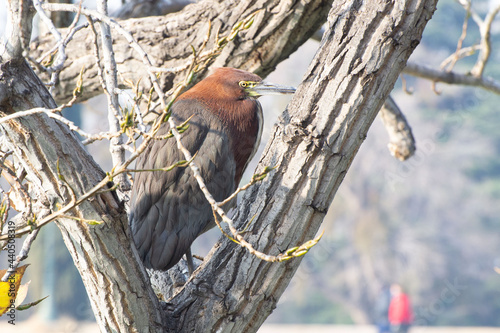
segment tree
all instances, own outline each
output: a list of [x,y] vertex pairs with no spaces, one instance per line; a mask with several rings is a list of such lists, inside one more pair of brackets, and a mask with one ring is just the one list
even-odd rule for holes
[[[252,2],[226,3],[201,2],[188,7],[180,13],[159,18],[132,19],[118,24],[106,17],[106,5],[101,3],[99,12],[76,6],[34,3],[36,9],[73,11],[99,21],[104,68],[104,82],[111,111],[119,112],[116,95],[116,68],[126,78],[136,83],[142,78],[144,92],[152,85],[161,104],[163,91],[182,81],[182,71],[174,77],[169,70],[158,81],[152,71],[165,72],[152,66],[172,68],[185,65],[191,54],[189,44],[199,51],[208,42],[216,50],[229,39],[232,27],[256,11],[250,30],[221,50],[216,59],[206,59],[209,66],[228,66],[246,68],[264,76],[314,33],[325,20],[328,8],[328,24],[319,49],[292,101],[274,128],[273,133],[257,169],[261,171],[267,166],[277,167],[263,181],[246,191],[234,220],[234,227],[240,230],[255,215],[243,239],[260,251],[271,254],[303,243],[314,236],[372,121],[388,95],[412,51],[418,44],[425,25],[435,9],[435,0],[410,0],[395,2],[358,0],[336,3],[317,1],[291,4],[269,1],[258,6]],[[8,150],[13,156],[18,182],[13,185],[24,188],[22,172],[30,185],[24,193],[29,199],[16,228],[18,233],[30,231],[29,242],[36,237],[37,228],[53,220],[58,226],[85,284],[101,331],[256,331],[272,310],[300,263],[300,257],[285,263],[268,263],[227,239],[217,244],[194,276],[167,303],[158,301],[149,284],[149,279],[130,241],[125,206],[120,199],[127,190],[127,180],[119,174],[127,169],[122,141],[114,135],[110,140],[115,167],[107,174],[93,161],[67,123],[52,111],[61,109],[55,102],[64,103],[74,95],[82,101],[100,92],[99,66],[90,50],[79,43],[90,38],[90,45],[99,45],[93,22],[86,29],[70,28],[71,43],[59,42],[55,65],[63,64],[67,54],[67,69],[51,73],[51,94],[26,61],[33,9],[30,1],[9,1],[8,43],[1,51],[0,107],[5,116],[0,122]],[[119,130],[121,126],[112,116],[110,133]],[[45,44],[43,38],[34,45],[39,53]],[[206,38],[209,20],[216,26]],[[109,181],[121,179],[116,189]],[[199,78],[205,73],[204,69],[198,72]],[[28,54],[37,59],[37,52]],[[205,60],[202,52],[197,59]]]

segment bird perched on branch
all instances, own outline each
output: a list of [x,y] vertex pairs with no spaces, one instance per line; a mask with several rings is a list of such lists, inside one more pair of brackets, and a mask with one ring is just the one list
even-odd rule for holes
[[[241,70],[230,68],[218,68],[215,72],[181,95],[172,106],[171,110],[173,118],[178,125],[188,120],[189,128],[182,134],[181,143],[195,156],[194,161],[199,168],[208,190],[218,202],[223,201],[236,190],[246,166],[257,150],[262,130],[263,118],[261,106],[257,99],[261,95],[270,93],[287,94],[295,92],[294,88],[280,86],[266,83],[257,75]],[[189,167],[177,167],[169,171],[156,171],[136,173],[131,196],[131,211],[129,220],[133,239],[143,262],[146,267],[158,270],[167,270],[172,267],[186,254],[190,271],[193,270],[190,246],[198,236],[215,226],[212,209],[201,190]],[[153,141],[137,159],[136,169],[158,169],[167,167],[185,159],[173,139]],[[163,123],[157,134],[166,135],[170,129],[168,123]]]

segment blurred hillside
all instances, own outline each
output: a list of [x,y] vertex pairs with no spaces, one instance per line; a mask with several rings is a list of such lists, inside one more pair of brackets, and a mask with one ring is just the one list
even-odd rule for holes
[[[405,76],[407,86],[413,90],[412,96],[402,91],[402,82],[397,83],[393,96],[410,123],[417,142],[417,154],[404,163],[394,159],[387,149],[388,137],[379,118],[375,121],[341,187],[323,224],[325,235],[318,245],[306,255],[299,270],[267,323],[366,324],[371,322],[372,307],[383,284],[398,282],[405,287],[412,300],[418,325],[475,326],[500,326],[500,275],[493,270],[500,265],[500,130],[500,96],[474,88],[437,85],[440,95],[434,93],[430,82]],[[33,310],[18,313],[18,320],[25,319],[35,313],[44,318],[54,320],[67,315],[80,320],[93,320],[93,315],[79,276],[55,226],[51,225],[43,229],[28,259],[33,264],[28,272],[32,285],[27,300],[31,301],[50,294],[49,298]],[[455,51],[466,12],[454,0],[440,0],[437,11],[425,30],[424,37],[411,60],[438,67],[441,61]],[[317,42],[309,41],[269,77],[268,81],[297,86],[317,47]],[[277,117],[285,108],[289,98],[272,96],[262,100],[266,124],[262,145],[266,144],[269,131]],[[82,127],[98,131],[104,116],[100,107],[102,101],[98,98],[86,104]],[[213,230],[198,241],[194,252],[204,255],[219,237],[219,231]],[[486,75],[500,79],[500,52],[495,52],[487,65]],[[89,147],[101,165],[109,165],[107,149],[97,146]],[[493,50],[500,50],[500,19],[496,19],[492,38]],[[477,11],[484,14],[495,1],[477,0],[472,3]],[[470,44],[478,40],[477,27],[470,25],[464,44]],[[476,60],[472,58],[459,61],[457,68],[466,68]],[[257,161],[253,161],[243,182],[249,179]]]

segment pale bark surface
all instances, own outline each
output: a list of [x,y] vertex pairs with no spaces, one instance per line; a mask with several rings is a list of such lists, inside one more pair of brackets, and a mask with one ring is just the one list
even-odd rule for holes
[[[222,36],[230,31],[233,25],[257,10],[265,8],[257,16],[250,30],[243,32],[242,36],[226,47],[214,63],[214,67],[230,67],[246,69],[264,77],[272,72],[277,64],[285,59],[312,35],[325,22],[332,0],[281,1],[271,0],[257,2],[253,1],[203,1],[202,2],[190,5],[180,12],[162,17],[149,17],[138,19],[131,19],[118,22],[132,34],[154,61],[153,66],[165,68],[178,68],[188,64],[192,56],[192,46],[198,51],[206,38],[210,21],[212,25],[210,41],[206,49],[210,51],[217,32]],[[66,67],[60,77],[60,82],[55,92],[55,101],[64,102],[71,98],[76,79],[83,66],[85,70],[82,101],[102,93],[102,89],[98,77],[94,53],[93,38],[90,29],[83,29],[76,33],[73,40],[68,46]],[[136,82],[141,79],[146,92],[149,88],[146,70],[139,55],[131,48],[124,37],[113,31],[113,46],[119,71],[122,77]],[[54,43],[52,36],[45,35],[30,45],[32,58],[37,58]],[[184,71],[176,78],[174,74],[165,73],[160,76],[162,88],[166,92],[177,81],[183,77]]]
[[[418,44],[425,25],[434,11],[436,0],[411,0],[391,2],[358,0],[334,3],[329,13],[328,26],[320,47],[291,103],[275,127],[259,166],[277,166],[276,170],[261,183],[251,188],[244,196],[237,215],[240,227],[255,215],[246,237],[259,251],[274,254],[312,238],[317,231],[332,200],[373,119],[391,90],[412,51]],[[300,259],[273,264],[259,260],[226,238],[217,244],[199,269],[180,292],[167,302],[159,305],[149,286],[145,272],[130,244],[125,211],[112,194],[106,193],[86,202],[71,212],[76,217],[105,221],[100,226],[67,219],[57,221],[66,243],[82,276],[101,330],[106,332],[147,331],[192,332],[255,332],[272,311],[300,263]],[[229,1],[203,3],[190,6],[177,16],[126,21],[127,27],[135,31],[135,36],[158,61],[157,65],[170,67],[183,64],[191,52],[178,44],[201,44],[205,34],[192,32],[205,28],[208,17],[225,29],[264,4],[268,8],[242,40],[228,46],[215,62],[216,66],[244,67],[265,75],[313,32],[329,3],[273,2],[242,6]],[[79,195],[100,181],[103,174],[72,133],[63,125],[43,115],[37,115],[5,124],[1,127],[18,159],[22,160],[30,178],[50,209],[57,210],[56,204],[69,203],[71,197],[65,184],[57,177],[57,161],[66,180]],[[8,60],[1,63],[2,83],[9,90],[2,92],[0,103],[3,112],[10,113],[38,106],[54,107],[54,103],[40,81],[20,59]],[[86,98],[99,93],[98,79],[88,79],[96,75],[91,46],[78,44],[67,71],[62,72],[58,100],[65,100],[74,88],[74,74],[86,63]],[[127,44],[119,39],[114,43],[120,70],[133,80],[143,76],[139,62]],[[180,60],[172,60],[172,52],[181,51]],[[170,87],[170,81],[165,78],[164,87]]]
[[[148,283],[147,275],[143,267],[139,264],[136,249],[131,247],[126,211],[113,192],[105,192],[83,203],[66,215],[87,220],[103,221],[97,226],[73,219],[58,219],[57,222],[65,242],[86,287],[97,320],[102,330],[108,332],[113,331],[126,332],[131,327],[151,327],[151,331],[160,330],[161,319],[156,298]],[[37,186],[33,188],[32,197],[37,198],[48,210],[56,211],[71,201],[71,190],[78,196],[89,190],[104,178],[104,173],[87,152],[74,134],[66,126],[42,114],[37,114],[1,125],[2,134],[6,136],[9,149],[13,150],[27,172],[27,179]],[[9,80],[7,94],[10,99],[1,101],[2,111],[10,113],[34,107],[55,107],[55,103],[41,82],[23,60],[1,64],[2,75]],[[59,179],[58,167],[65,181]],[[45,216],[36,216],[39,220]]]

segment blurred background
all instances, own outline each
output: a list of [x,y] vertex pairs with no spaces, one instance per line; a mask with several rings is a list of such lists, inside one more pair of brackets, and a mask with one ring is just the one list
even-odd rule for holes
[[[416,154],[404,163],[393,158],[387,149],[388,137],[380,119],[376,119],[336,196],[321,229],[326,231],[323,238],[305,257],[297,273],[260,332],[293,332],[293,324],[317,326],[298,326],[300,331],[327,332],[374,332],[374,308],[383,286],[395,283],[401,284],[411,300],[415,319],[413,332],[448,332],[440,326],[463,326],[462,332],[500,332],[500,304],[500,259],[500,96],[479,88],[452,86],[437,83],[438,95],[429,81],[404,75],[408,92],[403,91],[401,78],[396,84],[392,95],[411,125],[417,144]],[[84,287],[57,228],[52,224],[43,228],[26,261],[32,264],[22,282],[31,281],[27,302],[49,295],[47,299],[33,309],[17,312],[15,332],[21,331],[24,324],[36,322],[39,328],[48,327],[51,332],[91,332],[97,330]],[[421,43],[412,56],[412,61],[439,68],[441,62],[456,50],[466,12],[455,0],[439,0],[437,12],[427,26]],[[320,42],[310,40],[265,79],[275,83],[297,86]],[[70,118],[91,133],[106,130],[105,98],[100,96],[66,112]],[[273,96],[261,98],[265,120],[261,151],[278,116],[286,107],[291,97]],[[500,81],[500,20],[496,18],[492,31],[492,55],[484,74]],[[194,253],[204,256],[220,236],[218,230],[213,230],[196,240]],[[87,147],[106,171],[111,165],[106,143]],[[476,0],[471,3],[475,10],[483,16],[499,0]],[[479,40],[478,27],[470,23],[464,45],[471,45]],[[473,56],[458,62],[455,71],[467,72],[477,59]],[[242,182],[249,180],[261,154],[257,153]],[[0,317],[0,331],[13,328],[6,323],[7,318]],[[3,253],[0,257],[0,269],[8,265]],[[0,10],[0,22],[6,22],[6,10]],[[119,8],[120,2],[111,3],[112,8]],[[5,2],[0,0],[0,8],[5,8]]]

